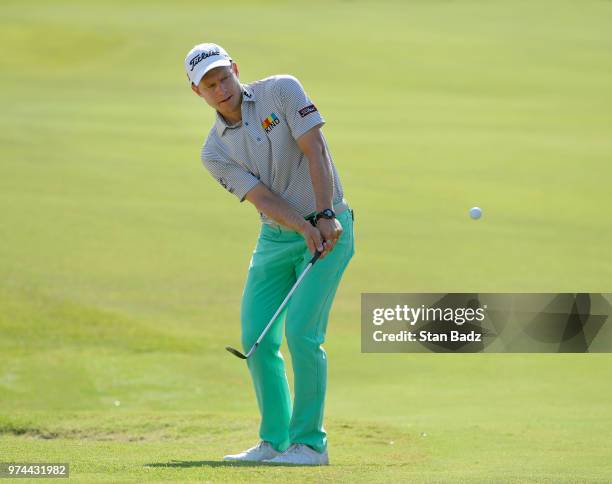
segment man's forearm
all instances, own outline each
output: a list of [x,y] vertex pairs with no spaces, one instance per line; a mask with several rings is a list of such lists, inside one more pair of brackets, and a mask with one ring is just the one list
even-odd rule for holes
[[[307,221],[285,200],[270,190],[263,183],[259,183],[247,193],[245,198],[255,206],[259,212],[264,214],[271,219],[282,225],[298,232],[304,237],[310,251],[314,254],[315,251],[323,252],[324,248],[323,241],[319,230]],[[321,258],[325,258],[325,253],[322,253]]]
[[257,209],[268,217],[280,224],[296,231],[302,233],[304,228],[304,224],[309,224],[288,202],[281,197],[270,191],[267,195],[260,200],[257,206]]
[[312,156],[313,159],[309,159],[309,167],[316,204],[316,211],[319,212],[327,208],[333,208],[333,179],[331,169],[331,164],[324,145],[323,144],[321,151],[317,152],[319,156]]
[[333,179],[331,163],[325,141],[318,127],[314,128],[298,139],[298,145],[308,160],[310,173],[315,201],[316,211],[319,212],[327,208],[333,208]]

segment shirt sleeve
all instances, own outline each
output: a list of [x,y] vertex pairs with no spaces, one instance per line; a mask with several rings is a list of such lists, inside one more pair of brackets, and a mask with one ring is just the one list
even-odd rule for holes
[[239,164],[224,158],[221,153],[211,149],[205,144],[202,150],[201,159],[204,166],[215,179],[228,191],[236,196],[240,202],[244,201],[247,193],[259,183],[259,179]]
[[316,107],[307,95],[297,78],[287,75],[283,76],[278,76],[276,83],[276,91],[280,105],[284,113],[292,135],[296,140],[313,127],[326,123]]

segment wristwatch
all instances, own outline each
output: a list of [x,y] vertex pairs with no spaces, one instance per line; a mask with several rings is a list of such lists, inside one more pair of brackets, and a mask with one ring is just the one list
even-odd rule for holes
[[318,220],[322,218],[327,219],[332,219],[336,218],[336,216],[335,212],[331,209],[327,208],[317,213],[315,217],[315,223],[319,221]]

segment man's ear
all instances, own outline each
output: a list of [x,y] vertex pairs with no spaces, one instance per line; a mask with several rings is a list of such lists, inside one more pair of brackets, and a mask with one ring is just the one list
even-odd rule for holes
[[193,83],[191,83],[191,88],[194,93],[200,97],[201,97],[201,95],[197,86]]
[[232,62],[232,66],[231,68],[233,73],[239,78],[239,71],[238,67],[236,63]]

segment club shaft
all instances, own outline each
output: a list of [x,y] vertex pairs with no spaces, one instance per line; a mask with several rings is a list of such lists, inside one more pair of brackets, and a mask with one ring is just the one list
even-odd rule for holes
[[264,329],[261,334],[252,347],[246,355],[247,358],[252,354],[266,334],[273,323],[284,308],[294,292],[297,288],[302,280],[311,268],[318,257],[315,255],[304,270],[295,283],[267,325]]

